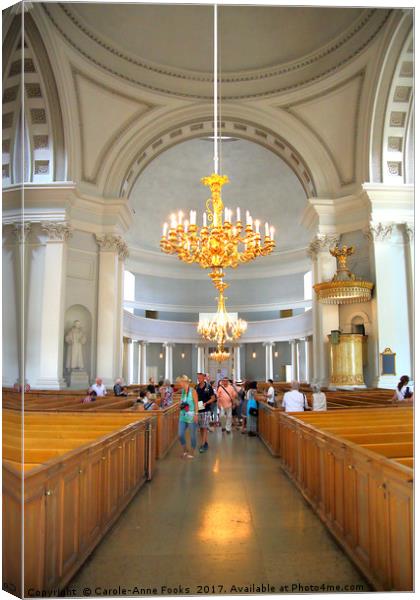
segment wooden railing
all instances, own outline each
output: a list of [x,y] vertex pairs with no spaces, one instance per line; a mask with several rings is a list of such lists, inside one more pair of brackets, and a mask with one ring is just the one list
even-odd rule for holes
[[[152,477],[155,457],[153,442],[156,437],[156,417],[150,417],[137,420],[136,415],[100,414],[93,416],[56,413],[29,413],[25,415],[24,463],[20,450],[20,413],[4,410],[3,416],[3,580],[8,591],[16,595],[41,595],[42,590],[58,591],[68,582],[145,481]],[[21,514],[22,502],[24,506],[24,590],[21,589],[22,548],[21,543]],[[24,495],[22,498],[22,475],[24,479]]]
[[284,468],[322,520],[376,589],[408,591],[413,589],[412,570],[413,553],[412,542],[413,444],[412,440],[413,420],[412,408],[381,409],[338,411],[319,413],[279,413],[280,459]]

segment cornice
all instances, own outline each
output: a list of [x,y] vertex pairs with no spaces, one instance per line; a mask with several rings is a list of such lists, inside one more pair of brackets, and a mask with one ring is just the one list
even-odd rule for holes
[[[363,52],[376,37],[387,21],[392,11],[379,9],[367,9],[355,22],[335,39],[315,52],[296,61],[270,68],[253,71],[230,73],[222,76],[223,99],[248,99],[275,95],[317,81],[344,66]],[[211,75],[183,70],[172,69],[161,65],[157,65],[130,55],[106,41],[86,27],[67,5],[42,3],[42,9],[47,17],[64,39],[75,49],[92,63],[108,72],[134,84],[157,93],[192,99],[210,100],[211,96],[207,90],[212,80]],[[260,91],[254,91],[256,82]],[[69,36],[69,29],[74,34]],[[319,72],[314,75],[314,69]],[[132,75],[134,69],[136,76]]]
[[27,184],[23,187],[18,185],[9,187],[3,191],[3,223],[7,224],[21,220],[24,214],[26,220],[33,222],[54,221],[68,221],[74,228],[99,233],[105,230],[125,233],[131,226],[133,213],[126,200],[121,198],[97,197],[82,193],[73,182],[57,182],[49,184]]

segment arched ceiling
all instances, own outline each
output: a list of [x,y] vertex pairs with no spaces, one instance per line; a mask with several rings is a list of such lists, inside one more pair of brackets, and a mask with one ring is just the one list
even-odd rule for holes
[[[65,5],[87,29],[116,48],[158,66],[207,73],[212,72],[212,61],[213,7],[201,5],[176,5],[118,4],[73,3]],[[223,73],[263,69],[299,60],[329,44],[354,24],[364,11],[359,8],[325,8],[238,6],[221,6],[219,10],[220,33]]]
[[[250,210],[252,216],[263,223],[267,220],[275,227],[277,244],[276,255],[306,247],[311,235],[298,223],[307,202],[305,191],[295,174],[281,159],[260,145],[243,139],[234,139],[222,143],[222,159],[221,172],[229,176],[231,182],[222,188],[224,205],[234,209],[240,205],[244,217],[245,210]],[[200,183],[200,179],[212,171],[213,143],[207,139],[195,139],[178,144],[161,154],[150,163],[137,180],[130,195],[129,202],[135,212],[133,225],[126,236],[130,246],[151,253],[160,253],[159,245],[163,223],[168,220],[170,214],[181,209],[196,209],[200,226],[209,190]],[[175,256],[171,257],[175,266],[180,265]]]
[[[104,71],[150,92],[183,98],[208,100],[212,98],[212,6],[190,5],[68,3],[41,3],[36,10],[77,53]],[[258,98],[286,92],[317,81],[348,64],[363,53],[371,45],[390,17],[391,11],[386,9],[309,7],[221,6],[220,11],[221,33],[221,65],[222,95],[225,100]]]

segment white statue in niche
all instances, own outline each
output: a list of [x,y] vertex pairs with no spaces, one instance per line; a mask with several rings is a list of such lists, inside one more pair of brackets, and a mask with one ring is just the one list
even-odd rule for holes
[[86,344],[87,339],[79,320],[75,320],[72,327],[65,336],[65,340],[68,346],[67,349],[67,353],[66,368],[69,370],[80,369],[78,370],[84,369],[83,353],[82,348],[84,344]]

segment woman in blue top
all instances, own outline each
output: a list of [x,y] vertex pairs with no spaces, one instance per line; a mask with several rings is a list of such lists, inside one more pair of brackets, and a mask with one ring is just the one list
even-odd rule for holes
[[247,419],[246,417],[247,431],[249,436],[257,436],[258,416],[258,403],[256,399],[257,384],[256,380],[249,383],[246,399],[247,399]]
[[[176,379],[181,388],[181,407],[179,419],[179,440],[183,448],[183,453],[182,457],[191,459],[194,458],[194,451],[196,447],[196,432],[198,420],[198,400],[197,393],[191,385],[190,379],[185,374]],[[190,432],[191,451],[187,450],[185,435],[187,428]]]

